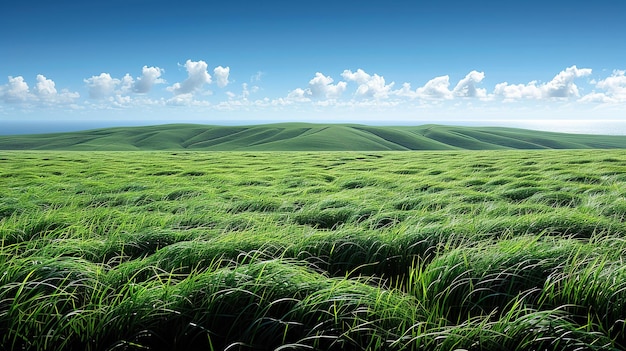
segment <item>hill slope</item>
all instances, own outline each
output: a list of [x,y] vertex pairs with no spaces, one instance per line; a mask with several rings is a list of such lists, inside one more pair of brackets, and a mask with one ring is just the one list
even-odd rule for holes
[[609,136],[554,133],[511,128],[485,127],[467,127],[432,125],[393,127],[385,127],[345,124],[280,123],[276,124],[241,126],[217,126],[186,124],[176,124],[140,127],[119,127],[64,133],[0,136],[0,150],[101,150],[105,151],[164,150],[263,151],[339,151],[427,150],[467,149],[472,150],[503,149],[545,149],[626,148],[626,136]]

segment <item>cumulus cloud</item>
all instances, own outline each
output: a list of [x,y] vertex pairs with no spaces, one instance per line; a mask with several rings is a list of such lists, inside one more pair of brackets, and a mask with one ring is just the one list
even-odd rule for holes
[[178,82],[167,88],[176,95],[193,93],[201,88],[205,84],[209,84],[212,82],[212,78],[207,69],[208,66],[206,62],[202,61],[195,61],[187,60],[184,66],[186,68],[188,75],[187,79],[180,83]]
[[149,92],[155,84],[160,84],[166,82],[160,78],[164,70],[158,67],[153,67],[143,66],[142,71],[142,75],[132,84],[132,88],[135,93],[144,94]]
[[600,81],[596,85],[597,87],[605,90],[612,96],[618,97],[623,100],[626,100],[626,71],[622,70],[617,70],[613,72],[612,76]]
[[512,85],[507,82],[496,84],[494,91],[494,94],[503,98],[507,101],[511,100],[528,99],[539,99],[543,96],[542,89],[538,87],[536,81],[532,81],[527,84],[522,84]]
[[57,91],[55,87],[55,82],[50,79],[47,79],[44,75],[39,74],[36,78],[37,82],[34,89],[36,95],[43,97],[52,97],[56,95]]
[[115,91],[116,87],[121,81],[118,79],[112,78],[109,73],[102,73],[98,76],[93,76],[90,78],[83,80],[87,85],[90,98],[97,99],[103,99],[112,95]]
[[310,95],[315,98],[321,98],[332,99],[339,98],[343,93],[346,89],[347,83],[342,81],[335,84],[331,84],[335,81],[329,76],[326,76],[319,72],[317,72],[314,78],[309,81],[309,87]]
[[130,93],[133,89],[134,84],[135,86],[135,81],[133,77],[129,74],[127,73],[120,81],[120,92],[117,93],[127,94]]
[[225,67],[219,66],[214,69],[214,74],[216,81],[217,86],[221,88],[225,87],[229,82],[228,78],[229,80],[230,67]]
[[355,82],[359,85],[355,94],[358,97],[381,99],[388,98],[392,88],[395,83],[386,84],[384,77],[377,75],[378,74],[371,75],[359,68],[355,73],[350,70],[344,70],[342,77],[346,80]]
[[65,90],[58,92],[54,81],[45,77],[44,75],[38,74],[36,77],[36,82],[31,92],[30,88],[22,76],[14,77],[8,76],[8,84],[0,87],[0,99],[6,103],[40,104],[45,105],[66,104],[71,103],[81,96],[78,93]]
[[451,99],[453,96],[452,92],[449,89],[450,84],[448,75],[436,77],[428,81],[423,87],[417,88],[416,93],[419,98],[430,99]]
[[447,75],[436,77],[426,82],[424,86],[418,88],[413,92],[409,83],[404,83],[401,89],[394,91],[395,95],[412,98],[417,98],[425,100],[449,100],[455,97],[472,98],[487,98],[487,93],[486,89],[477,87],[483,80],[485,76],[484,72],[479,72],[474,70],[469,73],[456,84],[454,88],[450,91],[450,77]]
[[52,80],[47,78],[43,75],[39,74],[36,78],[37,82],[34,88],[33,92],[36,97],[38,101],[49,104],[58,104],[71,103],[80,97],[79,93],[75,92],[71,92],[65,89],[61,90],[61,92],[57,91],[55,82]]
[[348,83],[341,81],[336,84],[332,84],[334,81],[332,77],[323,74],[317,71],[314,78],[310,79],[307,89],[299,88],[290,91],[285,99],[277,99],[282,104],[289,104],[297,102],[308,102],[313,100],[336,99],[340,97],[346,89]]
[[335,84],[332,78],[321,73],[317,72],[314,78],[310,80],[307,89],[298,88],[290,92],[286,98],[280,101],[284,104],[298,102],[309,102],[315,100],[317,105],[333,105],[338,106],[343,103],[336,101],[349,87],[349,82],[355,82],[357,86],[353,96],[361,101],[354,100],[345,106],[362,106],[369,101],[375,102],[375,106],[394,106],[401,102],[400,98],[431,100],[449,100],[456,97],[471,98],[484,98],[488,97],[486,89],[478,87],[485,77],[484,72],[470,71],[451,91],[449,75],[432,78],[422,87],[412,90],[410,83],[403,83],[401,89],[393,90],[395,82],[387,83],[382,75],[370,74],[361,69],[355,71],[344,70],[341,75],[344,80]]
[[296,89],[288,93],[286,100],[286,101],[291,102],[307,102],[312,100],[308,97],[311,95],[310,91],[309,91],[299,88]]
[[90,98],[99,100],[103,100],[112,97],[111,101],[115,101],[115,106],[122,105],[131,101],[130,97],[126,99],[126,95],[133,93],[142,94],[146,94],[157,84],[161,84],[165,82],[161,77],[163,69],[156,67],[143,66],[141,76],[135,79],[130,74],[126,74],[120,79],[112,77],[109,73],[104,72],[97,76],[93,76],[84,80],[87,86]]
[[578,88],[574,83],[574,79],[590,75],[593,71],[587,68],[579,69],[574,65],[561,72],[551,81],[544,86],[544,95],[548,97],[562,98],[575,97],[579,96]]
[[575,79],[590,75],[593,70],[586,68],[580,69],[575,66],[571,66],[558,74],[549,82],[537,86],[537,81],[532,81],[527,84],[523,84],[511,85],[506,82],[497,84],[494,90],[494,94],[508,100],[531,99],[562,98],[580,97],[577,85],[574,83]]
[[464,97],[475,97],[482,98],[487,96],[486,89],[481,88],[477,88],[477,85],[481,83],[485,76],[484,72],[479,72],[474,70],[467,74],[464,78],[460,80],[452,91],[455,96]]
[[31,95],[30,93],[28,84],[23,80],[25,79],[21,76],[14,77],[10,76],[8,78],[8,84],[4,86],[0,92],[3,101],[7,103],[13,103],[24,102],[28,100]]
[[581,101],[586,102],[615,103],[626,102],[626,71],[622,70],[614,70],[611,76],[597,82],[594,87],[604,90],[604,92],[594,92],[586,95],[581,98]]

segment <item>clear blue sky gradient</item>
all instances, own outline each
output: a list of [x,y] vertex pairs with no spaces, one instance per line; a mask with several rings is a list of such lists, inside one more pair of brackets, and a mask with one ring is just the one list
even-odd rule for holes
[[[4,1],[0,6],[0,125],[10,122],[101,121],[113,124],[142,124],[176,122],[219,123],[249,123],[279,121],[305,121],[419,124],[425,122],[465,121],[469,123],[504,124],[523,121],[621,121],[626,110],[626,46],[623,39],[626,34],[626,1],[608,0],[589,2],[557,1],[285,1],[175,1],[157,0],[57,1]],[[196,86],[187,94],[172,87],[188,78],[185,62],[205,62],[211,81]],[[144,66],[160,68],[161,76],[146,92],[123,88],[122,79],[127,73],[136,83]],[[118,85],[96,97],[90,89],[89,78],[107,73]],[[470,89],[478,89],[476,94],[464,95],[453,88],[472,71],[485,75],[475,77]],[[428,96],[427,83],[435,78],[449,76],[447,90]],[[556,76],[567,71],[575,75],[557,94],[550,88]],[[45,96],[36,88],[38,74],[54,82],[55,91]],[[230,68],[226,86],[218,85],[214,68],[220,66]],[[29,89],[18,92],[9,80],[20,76]],[[311,83],[318,71],[325,79],[322,93]],[[369,81],[348,78],[344,71],[355,73],[361,68]],[[384,84],[369,86],[369,94],[362,94],[361,85],[375,84],[375,79],[384,78]],[[503,83],[515,89],[497,91],[496,86]],[[405,82],[411,85],[406,94],[399,93]]]

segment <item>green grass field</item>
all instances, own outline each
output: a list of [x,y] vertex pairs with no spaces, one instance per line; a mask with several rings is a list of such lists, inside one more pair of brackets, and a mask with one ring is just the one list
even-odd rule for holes
[[0,136],[0,150],[63,150],[86,151],[143,151],[166,150],[225,151],[385,151],[418,150],[453,150],[538,149],[595,149],[626,148],[626,136],[612,136],[553,133],[511,128],[483,127],[467,127],[432,125],[393,127],[332,124],[280,123],[274,124],[243,126],[219,126],[176,124],[154,126],[109,128],[67,133]]
[[[356,152],[114,152],[0,151],[0,349],[13,350],[590,350],[626,350],[626,154],[623,150],[499,151]],[[393,137],[408,146],[405,131]]]

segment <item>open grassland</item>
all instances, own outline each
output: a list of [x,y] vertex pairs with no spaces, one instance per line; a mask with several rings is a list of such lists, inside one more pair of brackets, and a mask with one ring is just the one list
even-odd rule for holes
[[301,153],[165,152],[0,152],[0,350],[313,350],[621,350],[626,349],[626,223],[626,152],[594,150],[590,151],[477,151]]
[[219,126],[184,124],[177,124],[137,127],[124,127],[99,129],[68,133],[0,136],[0,150],[50,150],[105,151],[201,150],[206,151],[367,151],[444,150],[549,149],[597,149],[626,148],[626,136],[583,135],[545,132],[511,128],[487,127],[468,127],[433,125],[411,126],[373,126],[346,124],[277,123],[273,124],[242,126]]

